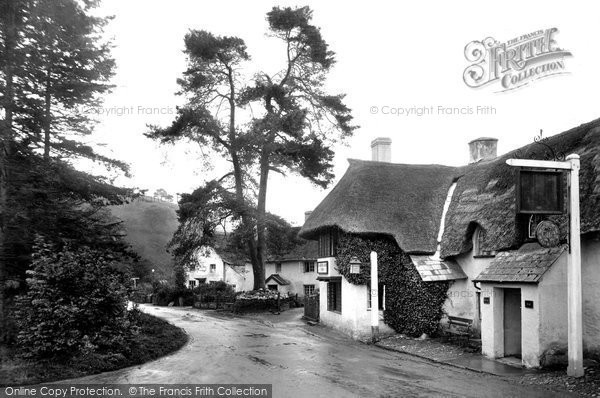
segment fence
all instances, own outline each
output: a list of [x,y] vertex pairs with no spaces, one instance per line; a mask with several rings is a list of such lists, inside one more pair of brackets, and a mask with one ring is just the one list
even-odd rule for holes
[[231,310],[233,309],[233,305],[236,300],[235,295],[218,295],[212,296],[204,295],[198,295],[195,301],[193,306],[197,308],[212,309],[220,309]]

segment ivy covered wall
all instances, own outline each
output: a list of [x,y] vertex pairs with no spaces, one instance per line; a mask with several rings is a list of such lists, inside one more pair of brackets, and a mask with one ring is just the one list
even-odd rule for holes
[[[447,297],[447,293],[450,283],[445,281],[441,282],[423,282],[409,256],[401,250],[393,239],[387,236],[371,236],[343,235],[340,239],[336,258],[338,272],[346,278],[351,284],[366,285],[370,280],[370,252],[374,251],[378,254],[379,282],[385,284],[385,299],[384,322],[398,332],[417,337],[424,333],[431,335],[438,333],[440,320],[443,314],[443,305]],[[357,258],[363,263],[359,274],[350,274],[350,262],[353,257]]]

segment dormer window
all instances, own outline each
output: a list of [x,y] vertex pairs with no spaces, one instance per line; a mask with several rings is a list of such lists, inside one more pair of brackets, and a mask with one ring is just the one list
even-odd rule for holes
[[494,257],[496,253],[495,251],[485,250],[483,249],[484,245],[485,236],[486,233],[484,229],[479,226],[477,226],[473,234],[472,240],[473,246],[473,257]]
[[318,247],[318,253],[320,258],[329,257],[333,257],[337,255],[337,249],[339,237],[338,229],[333,228],[329,228],[321,232],[319,236]]

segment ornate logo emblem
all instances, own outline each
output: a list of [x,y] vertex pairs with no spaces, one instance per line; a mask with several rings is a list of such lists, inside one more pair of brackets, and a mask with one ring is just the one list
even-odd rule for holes
[[558,28],[551,28],[522,35],[505,42],[500,42],[491,37],[481,40],[473,41],[466,45],[464,52],[465,58],[470,64],[464,71],[463,80],[469,87],[477,88],[496,83],[501,86],[498,92],[512,90],[526,85],[539,79],[567,73],[564,59],[572,56],[571,52],[558,47],[554,36],[558,32]]

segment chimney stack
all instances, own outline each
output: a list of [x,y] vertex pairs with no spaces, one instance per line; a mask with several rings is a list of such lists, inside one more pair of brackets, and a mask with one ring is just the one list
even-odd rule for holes
[[308,218],[309,218],[312,213],[312,211],[305,211],[304,216],[305,214],[305,218],[304,221],[306,222]]
[[391,144],[392,140],[388,137],[378,137],[371,142],[372,156],[372,161],[391,163]]
[[481,137],[476,139],[469,142],[469,150],[470,154],[469,159],[469,164],[477,162],[484,160],[489,160],[493,159],[497,157],[497,147],[498,139],[490,137]]

